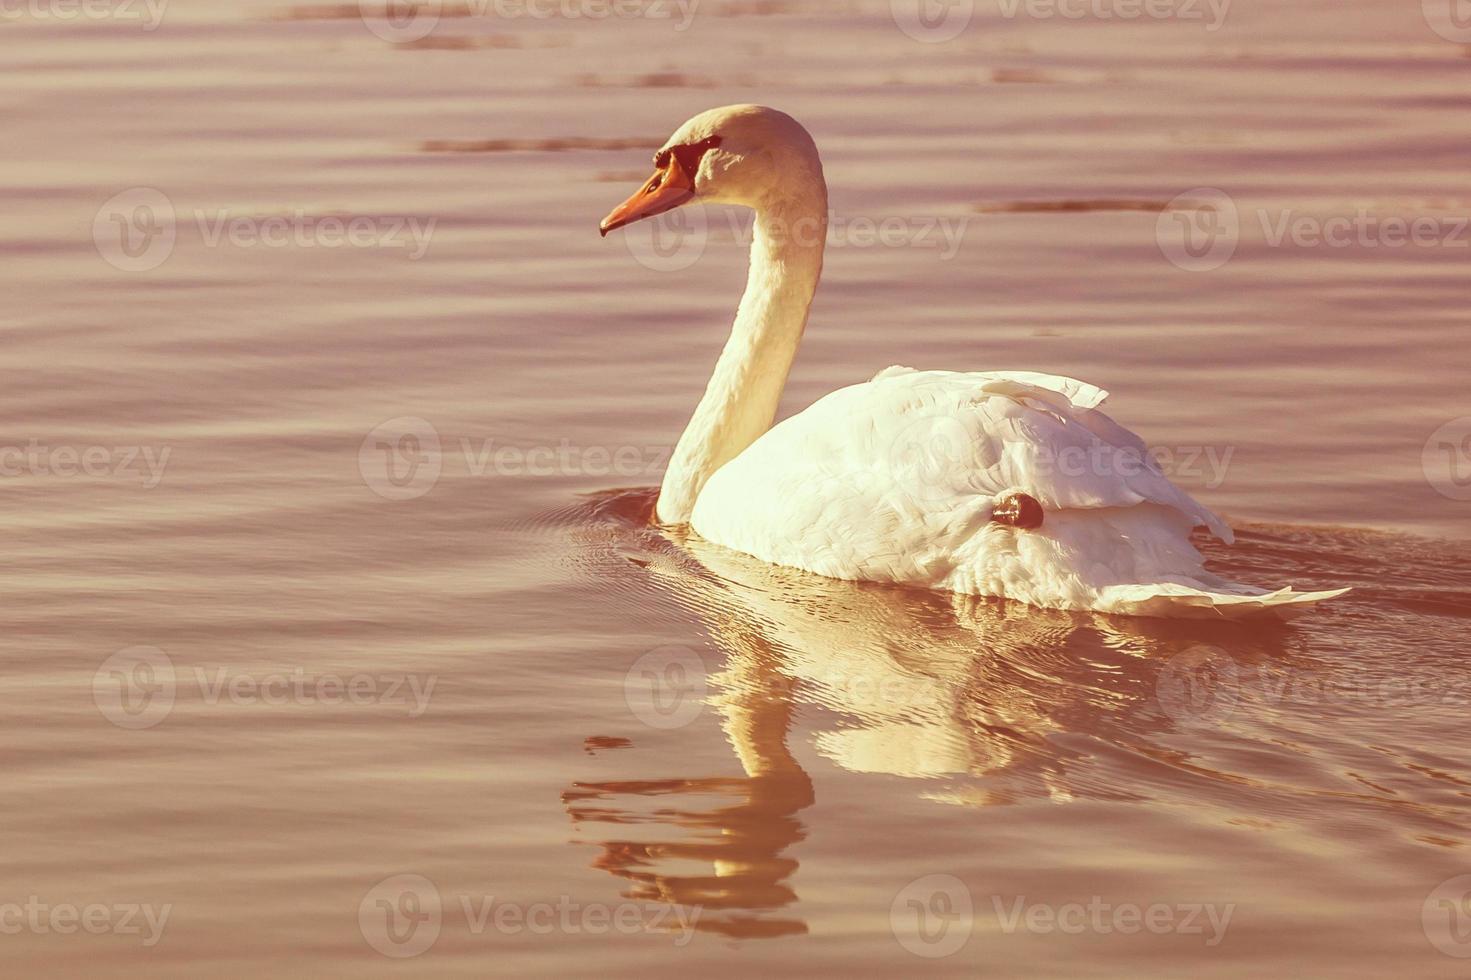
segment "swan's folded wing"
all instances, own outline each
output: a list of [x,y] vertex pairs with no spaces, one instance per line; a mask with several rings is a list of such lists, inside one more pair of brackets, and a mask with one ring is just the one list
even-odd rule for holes
[[1063,395],[1072,407],[1079,409],[1089,409],[1098,407],[1108,398],[1108,392],[1093,385],[1071,378],[1034,372],[1016,371],[988,372],[981,376],[1004,382],[1009,381],[1035,389],[1040,388]]
[[[971,374],[890,369],[871,382],[836,391],[774,427],[714,474],[697,498],[691,524],[702,538],[768,561],[838,578],[896,582],[980,595],[1000,595],[1041,606],[1147,615],[1230,617],[1297,612],[1337,593],[1270,592],[1221,579],[1208,571],[1191,540],[1191,528],[1203,525],[1228,542],[1232,534],[1224,522],[1172,484],[1144,442],[1097,409],[1104,392],[1070,379],[1014,373]],[[1008,489],[1025,491],[1041,502],[1047,517],[1036,531],[1021,531],[991,521],[995,498]]]
[[1017,382],[1022,385],[1049,390],[1063,395],[1072,406],[1079,408],[1096,408],[1108,398],[1108,392],[1091,384],[1071,378],[1037,372],[1019,371],[1006,371],[963,373],[930,371],[920,372],[913,368],[895,364],[880,371],[871,380],[876,381],[908,375],[923,375],[925,379],[936,379],[944,377]]
[[1006,490],[1022,490],[1037,498],[1047,510],[1125,507],[1147,502],[1168,506],[1230,543],[1230,527],[1170,481],[1147,444],[1096,408],[1108,395],[1102,389],[1068,378],[1024,372],[953,373],[949,372],[918,372],[889,376],[844,392],[849,411],[871,418],[875,439],[868,453],[876,466],[891,468],[900,489],[925,485],[921,494],[934,501],[946,488],[962,494],[993,496]]

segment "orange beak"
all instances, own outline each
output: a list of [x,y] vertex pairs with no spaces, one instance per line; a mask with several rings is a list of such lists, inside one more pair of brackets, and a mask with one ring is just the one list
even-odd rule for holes
[[679,160],[679,154],[670,153],[668,164],[656,173],[634,194],[611,211],[600,223],[600,234],[605,237],[611,231],[637,221],[673,210],[695,197],[693,176],[685,171]]

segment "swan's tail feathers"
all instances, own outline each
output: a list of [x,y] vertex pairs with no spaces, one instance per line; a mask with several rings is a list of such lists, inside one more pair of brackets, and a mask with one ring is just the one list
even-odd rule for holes
[[1348,588],[1307,592],[1284,588],[1270,592],[1250,589],[1246,586],[1234,586],[1241,591],[1209,591],[1181,584],[1159,583],[1118,585],[1100,590],[1098,607],[1101,611],[1130,615],[1212,619],[1244,619],[1262,617],[1283,620],[1292,618],[1309,610],[1318,603],[1348,593]]

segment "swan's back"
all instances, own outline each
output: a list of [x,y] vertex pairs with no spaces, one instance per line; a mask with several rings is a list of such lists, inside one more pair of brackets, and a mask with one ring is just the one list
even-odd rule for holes
[[[691,523],[702,537],[770,561],[844,579],[890,581],[973,594],[1006,596],[1044,607],[1152,614],[1237,614],[1321,597],[1325,594],[1272,593],[1230,583],[1206,572],[1188,536],[1198,525],[1229,542],[1230,528],[1167,479],[1141,440],[1097,409],[1107,393],[1074,379],[1020,372],[962,373],[889,368],[868,382],[841,389],[774,427],[711,477],[698,498]],[[1039,500],[1046,515],[1042,527],[1026,530],[991,522],[995,499],[1016,490]]]

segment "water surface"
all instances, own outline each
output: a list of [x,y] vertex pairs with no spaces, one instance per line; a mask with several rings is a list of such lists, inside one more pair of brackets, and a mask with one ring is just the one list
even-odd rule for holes
[[[103,907],[96,934],[4,912],[3,959],[35,976],[746,975],[763,972],[1091,976],[1459,975],[1470,832],[1465,637],[1471,610],[1466,314],[1465,47],[1432,31],[1417,4],[1235,3],[1221,21],[1039,17],[986,1],[952,41],[916,41],[883,3],[704,2],[691,21],[483,16],[452,5],[424,37],[367,29],[355,4],[174,3],[154,31],[121,19],[61,19],[42,7],[3,22],[7,151],[0,168],[0,243],[7,270],[0,524],[6,546],[0,906]],[[1111,389],[1111,413],[1168,455],[1177,479],[1239,527],[1237,548],[1208,547],[1213,569],[1246,581],[1355,591],[1295,626],[1269,628],[1115,619],[830,581],[771,568],[647,526],[652,487],[713,362],[744,277],[743,226],[714,209],[699,223],[598,239],[596,221],[646,176],[649,150],[694,111],[739,100],[777,104],[808,124],[823,150],[838,230],[784,411],[889,366],[1045,369]],[[127,906],[168,915],[157,935],[125,929]],[[1435,229],[1426,242],[1392,245],[1392,220]]]

